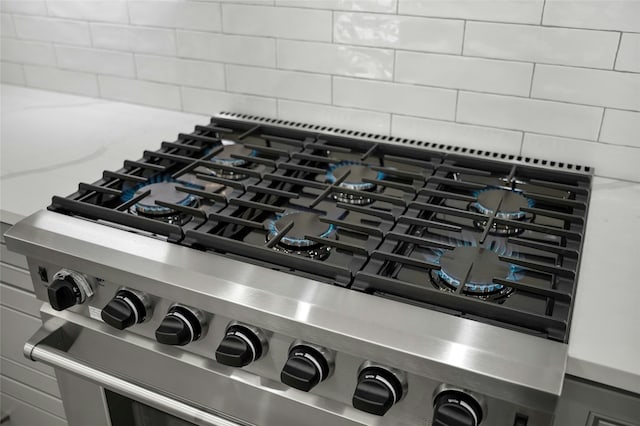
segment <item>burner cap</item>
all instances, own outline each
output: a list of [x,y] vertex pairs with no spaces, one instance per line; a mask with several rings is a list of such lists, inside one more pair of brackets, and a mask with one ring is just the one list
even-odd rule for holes
[[380,180],[384,178],[384,173],[375,171],[368,165],[354,162],[344,161],[339,163],[330,165],[327,172],[326,177],[328,182],[333,183],[340,179],[347,173],[350,175],[342,182],[337,186],[349,189],[365,191],[369,191],[375,189],[376,185],[374,183],[364,182],[364,179],[375,179]]
[[132,198],[136,197],[147,191],[152,192],[134,205],[136,212],[143,215],[154,216],[163,216],[178,213],[173,209],[155,204],[155,200],[184,206],[192,206],[198,203],[198,198],[193,195],[178,191],[176,187],[182,184],[178,182],[158,182],[143,186],[136,190]]
[[[207,160],[212,163],[224,166],[245,167],[249,167],[251,164],[244,159],[232,158],[232,155],[240,155],[248,157],[252,157],[257,156],[257,151],[246,148],[244,145],[232,143],[234,144],[225,144],[223,150],[215,156]],[[241,180],[247,178],[248,175],[240,173],[234,171],[226,170],[213,166],[207,171],[210,173],[221,178],[233,180]]]
[[281,215],[275,220],[269,223],[270,239],[275,237],[293,221],[293,227],[287,231],[285,236],[279,242],[279,244],[296,248],[296,249],[316,247],[321,244],[303,237],[308,236],[316,236],[322,238],[326,238],[332,235],[335,229],[334,225],[321,222],[318,215],[310,212],[298,212]]
[[463,292],[466,294],[482,296],[501,292],[505,289],[504,285],[492,283],[493,277],[506,278],[512,276],[512,269],[510,264],[499,260],[498,254],[492,250],[473,246],[461,246],[444,252],[439,261],[441,269],[432,271],[432,278],[442,288],[456,290],[463,282]]
[[246,160],[234,158],[232,158],[232,155],[252,156],[256,156],[258,154],[255,151],[248,148],[241,144],[230,144],[224,146],[223,150],[213,157],[208,160],[209,161],[217,164],[233,166],[239,167],[247,164]]
[[520,210],[522,208],[533,207],[534,201],[524,196],[520,191],[514,190],[510,190],[499,188],[488,188],[475,193],[477,201],[470,205],[479,212],[485,214],[493,214],[495,209],[500,208],[495,214],[496,218],[505,219],[520,220],[526,217],[527,213]]

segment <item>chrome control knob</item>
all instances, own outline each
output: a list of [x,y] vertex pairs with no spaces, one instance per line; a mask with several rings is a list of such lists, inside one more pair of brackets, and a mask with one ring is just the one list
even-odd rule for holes
[[268,345],[267,340],[264,334],[260,329],[247,325],[235,322],[227,327],[225,335],[218,347],[215,354],[217,361],[222,364],[234,367],[242,367],[246,366],[262,357],[268,351]]
[[115,296],[101,311],[101,317],[104,322],[117,329],[123,330],[133,325],[144,322],[150,314],[150,302],[148,296],[142,293],[132,290],[126,289],[122,289],[117,292]]
[[307,392],[330,376],[333,371],[334,364],[334,360],[333,352],[325,348],[306,343],[301,342],[299,343],[294,343],[290,349],[288,358],[281,372],[281,382],[292,387]]
[[406,375],[401,371],[387,367],[377,365],[367,362],[361,368],[358,377],[358,382],[352,399],[352,403],[355,408],[368,413],[380,416],[385,415],[388,410],[405,396],[407,392],[407,386]]
[[205,325],[204,320],[204,315],[199,311],[195,309],[180,305],[173,305],[168,312],[155,332],[156,340],[160,343],[170,345],[183,346],[197,340],[202,337]]
[[482,408],[475,398],[465,392],[457,390],[445,390],[438,394],[434,401],[434,411],[433,426],[478,426],[482,423],[483,415]]
[[61,311],[78,304],[83,303],[94,294],[93,290],[87,278],[82,274],[66,269],[62,269],[54,275],[52,283],[48,286],[47,293],[50,304],[54,310]]

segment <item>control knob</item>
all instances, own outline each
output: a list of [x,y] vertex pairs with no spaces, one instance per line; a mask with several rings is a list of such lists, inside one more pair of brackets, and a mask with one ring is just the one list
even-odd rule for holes
[[120,289],[115,296],[101,311],[101,317],[104,322],[117,329],[122,330],[136,324],[144,322],[150,314],[150,302],[148,296],[142,293],[128,289]]
[[483,417],[482,408],[475,398],[465,392],[457,390],[444,390],[435,397],[434,404],[434,411],[433,426],[477,426],[481,424]]
[[383,416],[391,407],[402,399],[407,394],[407,384],[406,375],[402,372],[392,368],[376,365],[370,362],[366,362],[360,369],[358,376],[358,382],[352,399],[352,403],[355,408],[374,415]]
[[87,278],[82,274],[66,269],[62,269],[54,275],[52,283],[48,286],[47,293],[50,304],[54,310],[61,311],[78,304],[84,303],[89,298],[93,296],[94,292]]
[[294,342],[289,351],[289,356],[281,372],[281,382],[292,387],[307,392],[321,382],[329,377],[333,371],[334,365],[334,353],[328,349],[307,343],[301,342]]
[[173,305],[170,309],[155,332],[156,340],[160,343],[170,345],[183,346],[197,340],[202,337],[205,326],[204,314],[195,309],[180,305]]
[[222,340],[217,349],[215,355],[218,362],[225,365],[235,367],[242,367],[246,366],[262,357],[268,351],[268,344],[263,332],[259,329],[242,323],[232,322],[226,329],[225,336]]

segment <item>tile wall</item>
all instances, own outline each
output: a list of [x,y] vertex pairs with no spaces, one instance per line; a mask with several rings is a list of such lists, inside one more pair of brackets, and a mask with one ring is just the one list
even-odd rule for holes
[[227,110],[369,131],[448,144],[594,166],[597,175],[640,181],[640,0],[350,0],[98,1],[98,0],[1,1],[2,54],[2,82],[205,114]]

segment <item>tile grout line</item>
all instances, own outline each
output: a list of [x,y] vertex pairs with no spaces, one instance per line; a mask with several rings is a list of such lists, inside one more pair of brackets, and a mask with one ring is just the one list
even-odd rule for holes
[[543,0],[543,3],[541,13],[539,26],[543,26],[544,12],[545,12],[546,4],[546,0]]
[[614,58],[614,60],[612,70],[615,71],[616,71],[616,67],[618,59],[621,46],[621,44],[623,36],[623,32],[621,30],[618,42],[618,44]]
[[597,136],[596,139],[597,142],[601,142],[600,137],[601,139],[602,128],[604,123],[605,113],[607,108],[605,107],[603,107],[603,109]]
[[533,98],[532,97],[532,92],[534,81],[535,74],[536,68],[536,62],[535,64],[534,62],[531,76],[531,80],[529,89],[529,93],[528,97],[531,99],[535,99]]
[[464,48],[466,36],[466,32],[467,20],[465,20],[464,19],[463,24],[462,42],[461,45],[460,56],[464,56]]

